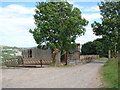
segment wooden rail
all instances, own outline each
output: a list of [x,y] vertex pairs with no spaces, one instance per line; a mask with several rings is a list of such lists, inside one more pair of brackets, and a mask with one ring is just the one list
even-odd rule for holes
[[[4,60],[3,63],[4,65],[9,66],[13,66],[26,65],[41,65],[42,68],[42,65],[48,65],[52,64],[52,60],[47,60],[36,58],[29,58],[25,59],[21,58],[22,59],[18,59]],[[99,55],[81,55],[80,58],[80,60],[78,60],[78,63],[85,63],[90,62],[99,58]],[[72,60],[75,61],[77,60]]]
[[21,64],[22,64],[22,59],[9,59],[11,60],[6,60],[2,61],[2,64],[8,66],[17,66]]
[[41,65],[42,62],[42,65],[47,65],[52,64],[52,60],[45,60],[33,59],[28,60],[30,59],[26,60],[23,60],[23,64],[26,65]]
[[42,65],[47,65],[52,64],[52,60],[46,60],[32,59],[27,59],[27,60],[20,58],[22,59],[15,59],[5,60],[1,63],[3,63],[3,65],[9,66],[13,66],[26,65],[41,65],[42,68]]

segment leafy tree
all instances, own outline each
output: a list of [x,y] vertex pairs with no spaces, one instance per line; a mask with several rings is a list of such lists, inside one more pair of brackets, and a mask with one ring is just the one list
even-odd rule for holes
[[85,19],[81,17],[81,12],[78,8],[74,8],[72,4],[68,4],[70,3],[63,1],[65,2],[39,2],[37,3],[34,17],[35,21],[36,28],[34,30],[30,30],[31,34],[32,33],[35,40],[38,45],[38,47],[42,48],[46,48],[51,47],[49,48],[54,49],[58,48],[62,53],[69,51],[69,49],[76,46],[75,41],[75,39],[83,34],[84,34],[85,30],[84,26],[85,26],[89,23]]
[[105,44],[108,48],[108,50],[110,50],[114,52],[115,54],[116,52],[116,50],[120,49],[119,47],[120,45],[118,45],[119,36],[118,33],[119,35],[118,31],[120,30],[120,24],[119,26],[120,20],[120,1],[118,2],[110,1],[112,2],[102,2],[98,4],[99,6],[102,17],[102,19],[101,17],[102,23],[99,23],[95,21],[92,25],[91,25],[95,34],[95,35],[100,36],[100,34],[105,41],[103,44]]
[[94,42],[88,42],[83,45],[82,46],[81,53],[84,55],[96,55],[105,56],[105,53],[103,52],[104,48],[102,43],[101,43],[99,39],[96,40],[92,41]]
[[102,37],[101,39],[97,39],[92,42],[96,43],[97,47],[96,48],[98,56],[99,55],[102,57],[108,57],[108,46],[105,44],[103,43],[106,43],[106,39],[105,41]]
[[93,44],[91,43],[93,42],[88,42],[83,45],[82,46],[81,52],[83,55],[87,55],[96,54],[96,50]]

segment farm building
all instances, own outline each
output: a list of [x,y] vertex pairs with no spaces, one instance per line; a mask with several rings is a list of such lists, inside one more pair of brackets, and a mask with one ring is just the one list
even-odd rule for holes
[[[42,63],[43,64],[52,64],[53,51],[50,49],[43,50],[36,47],[32,48],[31,48],[23,50],[22,53],[23,63],[26,64],[40,64],[41,61]],[[79,45],[78,43],[76,48],[71,50],[67,53],[61,56],[61,52],[59,50],[55,58],[56,60],[56,64],[66,64],[66,60],[68,64],[75,63],[80,61],[80,43]]]

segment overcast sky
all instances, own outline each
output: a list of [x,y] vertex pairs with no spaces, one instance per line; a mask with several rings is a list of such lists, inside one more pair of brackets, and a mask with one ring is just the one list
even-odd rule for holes
[[[0,45],[14,46],[21,47],[33,47],[38,45],[35,42],[31,33],[29,33],[29,29],[33,29],[35,28],[33,16],[34,15],[34,11],[36,3],[37,0],[31,1],[33,0],[26,0],[24,3],[23,0],[21,2],[18,0],[15,3],[15,0],[11,0],[11,2],[7,0],[2,0],[2,3],[0,3],[1,7],[0,5]],[[86,27],[86,31],[85,35],[77,38],[76,42],[82,44],[86,43],[86,42],[95,40],[97,38],[101,38],[99,37],[94,35],[91,26],[91,22],[92,24],[95,20],[96,21],[100,22],[101,14],[100,16],[99,7],[97,5],[98,2],[89,0],[87,1],[84,0],[84,3],[83,0],[69,0],[67,1],[75,6],[73,7],[78,7],[81,11],[82,12],[82,16],[89,21],[89,23]]]

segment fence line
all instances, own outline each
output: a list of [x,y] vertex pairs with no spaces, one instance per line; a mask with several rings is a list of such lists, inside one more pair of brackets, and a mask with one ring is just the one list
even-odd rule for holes
[[15,59],[5,60],[1,63],[4,65],[9,66],[13,66],[26,65],[47,65],[52,64],[52,60],[45,60],[41,59],[43,60],[39,59],[31,59],[33,58],[29,59],[25,59],[25,60],[21,58],[22,59]]
[[[3,65],[9,66],[13,66],[26,65],[48,65],[52,64],[52,60],[45,60],[37,58],[21,59],[23,58],[19,59],[17,59],[5,60],[3,61]],[[81,55],[80,58],[80,60],[72,60],[76,63],[85,63],[90,62],[99,58],[99,55]]]
[[90,62],[94,60],[99,59],[99,55],[81,55],[80,57],[80,61],[83,62]]
[[22,64],[22,58],[20,59],[11,59],[2,61],[2,65],[11,66],[17,66],[21,64]]

